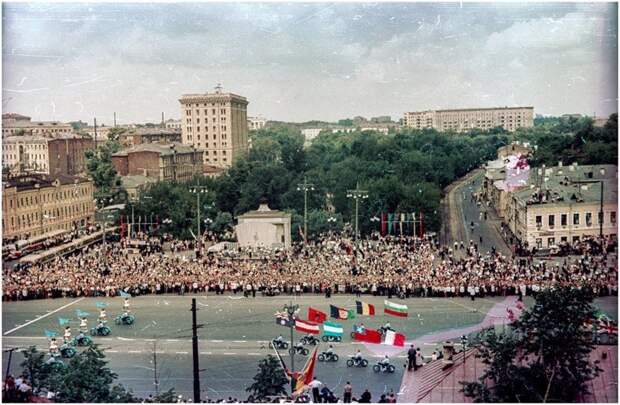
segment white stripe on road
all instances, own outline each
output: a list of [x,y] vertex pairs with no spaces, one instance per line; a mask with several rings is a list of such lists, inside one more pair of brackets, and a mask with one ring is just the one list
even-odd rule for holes
[[166,339],[166,341],[171,342],[177,342],[180,340],[176,339]]
[[218,343],[222,343],[225,341],[221,340],[209,340],[209,342]]
[[246,354],[254,356],[257,356],[262,354],[254,352],[250,352]]
[[186,351],[178,351],[174,353],[178,354],[188,354],[188,352]]
[[36,318],[12,329],[4,333],[5,336],[18,330],[26,326],[44,318],[55,313],[64,309],[86,298],[82,297],[67,304],[61,307],[46,314]]
[[229,352],[225,352],[222,354],[227,355],[236,355],[236,353]]
[[128,353],[141,353],[141,351],[139,350],[129,350]]
[[211,352],[200,352],[200,354],[205,355],[210,355],[213,353]]
[[106,350],[107,353],[117,353],[120,351],[116,350]]
[[131,338],[117,337],[117,339],[124,341],[135,341],[135,339]]
[[236,343],[245,343],[248,341],[244,340],[234,340],[231,342]]

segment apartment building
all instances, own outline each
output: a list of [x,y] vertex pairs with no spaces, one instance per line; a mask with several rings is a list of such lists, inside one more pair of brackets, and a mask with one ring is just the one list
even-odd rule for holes
[[86,164],[85,153],[93,147],[91,140],[85,137],[69,134],[58,134],[53,137],[38,135],[16,135],[3,137],[2,146],[2,164],[4,168],[13,174],[34,173],[46,174],[54,176],[61,175],[77,175],[86,172]]
[[[527,248],[547,248],[562,242],[574,243],[588,236],[598,236],[601,232],[605,236],[617,237],[617,165],[595,165],[581,166],[574,164],[569,166],[544,167],[532,169],[527,186],[510,194],[505,221],[516,238]],[[600,217],[602,205],[602,228]]]
[[170,119],[165,122],[165,128],[170,129],[174,129],[181,130],[182,126],[182,121],[180,120],[176,120]]
[[259,117],[248,117],[248,129],[251,130],[258,130],[264,128],[266,125],[267,121],[265,118]]
[[181,182],[188,181],[195,175],[202,175],[203,171],[202,152],[188,146],[176,143],[166,145],[151,143],[144,143],[116,153],[112,155],[112,163],[120,176],[135,176],[139,175],[156,179],[159,181],[177,181]]
[[413,112],[406,112],[404,115],[404,122],[406,127],[417,129],[431,128],[442,132],[446,131],[463,132],[476,128],[484,130],[489,130],[496,127],[501,127],[508,131],[514,131],[519,128],[533,127],[534,107],[499,107],[497,108],[482,108],[438,110],[433,110]]
[[194,94],[183,94],[179,100],[181,105],[182,135],[182,144],[193,146],[202,153],[204,163],[213,166],[224,168],[231,166],[238,157],[246,155],[248,151],[248,135],[247,110],[248,102],[246,98],[232,93],[224,93],[219,85],[214,93]]
[[14,135],[30,135],[51,136],[67,134],[71,134],[74,130],[70,124],[56,121],[32,121],[30,117],[12,113],[6,113],[2,115],[2,134],[4,137]]
[[84,226],[94,220],[95,206],[93,197],[94,187],[93,182],[84,177],[70,176],[51,176],[39,174],[30,174],[4,178],[2,190],[2,209],[3,239],[26,239],[58,230],[70,230]]

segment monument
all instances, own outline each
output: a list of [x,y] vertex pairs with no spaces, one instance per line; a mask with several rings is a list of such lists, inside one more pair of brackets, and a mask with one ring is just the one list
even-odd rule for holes
[[291,215],[281,211],[275,210],[271,210],[268,206],[266,199],[262,198],[260,201],[258,210],[250,211],[238,217],[238,223],[235,228],[238,244],[241,247],[291,248]]

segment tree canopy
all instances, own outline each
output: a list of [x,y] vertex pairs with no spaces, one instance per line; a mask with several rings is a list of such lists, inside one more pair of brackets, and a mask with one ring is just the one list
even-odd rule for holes
[[286,395],[286,389],[288,382],[283,370],[279,363],[278,359],[274,355],[269,355],[264,359],[260,360],[257,373],[253,378],[254,382],[245,391],[250,392],[255,402],[260,402],[270,397],[281,395]]

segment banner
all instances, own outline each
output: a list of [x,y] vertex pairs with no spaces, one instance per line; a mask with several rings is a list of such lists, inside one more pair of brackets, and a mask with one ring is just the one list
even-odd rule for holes
[[311,307],[309,307],[308,312],[308,319],[313,322],[322,323],[327,320],[327,314],[321,311],[315,309]]

